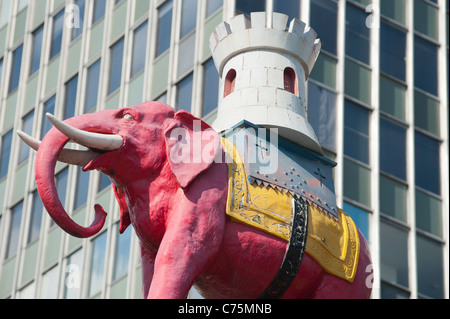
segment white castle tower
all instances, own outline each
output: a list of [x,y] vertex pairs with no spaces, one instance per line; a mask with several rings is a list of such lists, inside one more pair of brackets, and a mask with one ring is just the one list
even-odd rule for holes
[[321,44],[314,30],[308,27],[301,20],[293,19],[287,27],[288,15],[273,13],[270,18],[265,12],[253,12],[250,17],[243,15],[236,16],[218,25],[210,37],[210,47],[220,78],[220,93],[217,120],[211,125],[219,132],[223,132],[241,121],[246,120],[256,125],[268,128],[277,127],[279,135],[318,153],[324,155],[312,128],[307,119],[305,86],[320,50]]

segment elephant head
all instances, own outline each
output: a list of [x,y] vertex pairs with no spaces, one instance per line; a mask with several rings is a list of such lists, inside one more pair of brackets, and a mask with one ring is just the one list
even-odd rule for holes
[[[83,172],[96,169],[109,176],[113,183],[113,188],[120,207],[121,215],[120,233],[131,223],[127,195],[133,193],[127,188],[131,185],[148,184],[164,172],[169,172],[165,182],[167,187],[175,190],[188,188],[192,181],[212,164],[212,160],[219,151],[219,137],[207,124],[184,111],[175,112],[173,108],[165,104],[157,102],[147,102],[134,107],[112,110],[104,110],[96,113],[77,116],[61,122],[48,113],[47,116],[54,126],[40,142],[20,132],[18,133],[26,143],[37,150],[35,170],[37,187],[45,207],[55,223],[68,233],[77,237],[90,237],[99,232],[105,223],[106,214],[100,205],[95,205],[95,217],[93,223],[87,227],[82,226],[73,221],[65,210],[58,197],[54,179],[55,167],[57,160],[72,164],[83,166]],[[196,161],[196,154],[192,152],[187,143],[195,139],[195,135],[200,131],[209,132],[205,142],[205,133],[198,142],[208,144],[209,155]],[[69,140],[89,148],[85,151],[68,149],[63,148]],[[142,192],[149,191],[141,187]]]

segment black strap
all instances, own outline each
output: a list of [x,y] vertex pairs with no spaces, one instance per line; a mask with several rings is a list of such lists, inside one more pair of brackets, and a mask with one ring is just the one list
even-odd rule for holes
[[306,245],[308,220],[308,205],[307,201],[300,197],[295,199],[293,222],[289,244],[280,268],[274,279],[265,290],[257,299],[271,299],[280,298],[287,290],[296,276],[300,267]]

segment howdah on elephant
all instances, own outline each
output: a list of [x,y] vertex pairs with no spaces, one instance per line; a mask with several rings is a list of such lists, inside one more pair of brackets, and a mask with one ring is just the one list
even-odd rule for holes
[[[95,205],[95,218],[90,226],[84,227],[73,221],[65,211],[58,197],[54,179],[56,161],[83,166],[83,171],[98,170],[109,176],[121,212],[121,234],[131,223],[139,240],[142,262],[143,294],[144,298],[185,298],[193,284],[205,298],[255,298],[261,296],[277,276],[289,249],[289,235],[296,227],[292,217],[283,218],[277,211],[283,209],[290,214],[295,206],[308,210],[309,214],[306,218],[308,234],[303,236],[306,246],[298,269],[282,293],[282,298],[367,298],[370,294],[367,269],[371,262],[366,241],[349,217],[340,209],[333,217],[312,203],[264,183],[252,183],[247,177],[241,178],[245,169],[237,160],[232,164],[219,160],[227,152],[233,151],[233,145],[222,138],[207,124],[185,111],[176,111],[168,105],[157,102],[148,102],[132,107],[77,116],[63,122],[47,114],[54,126],[40,142],[19,131],[20,136],[37,151],[35,169],[37,188],[47,211],[56,224],[71,235],[84,238],[96,235],[104,225],[106,214],[100,205]],[[70,140],[89,149],[84,151],[63,148]],[[190,152],[183,152],[185,143],[195,143],[189,146]],[[194,136],[207,132],[199,141]],[[262,227],[264,220],[273,230]],[[181,140],[178,131],[188,135]]]

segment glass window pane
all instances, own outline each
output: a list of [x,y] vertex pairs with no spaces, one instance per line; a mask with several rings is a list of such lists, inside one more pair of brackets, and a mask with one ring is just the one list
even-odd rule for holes
[[419,88],[427,92],[437,96],[438,92],[438,74],[437,70],[438,52],[437,45],[434,44],[418,36],[414,36],[414,83],[415,87]]
[[190,74],[177,85],[176,105],[176,109],[179,110],[183,109],[189,112],[191,111],[192,92],[193,82],[193,76],[194,75]]
[[440,237],[442,237],[442,204],[441,200],[435,198],[424,193],[420,191],[416,190],[415,194],[416,214],[416,227]]
[[350,96],[355,98],[363,102],[368,105],[372,104],[371,103],[371,70],[368,69],[346,58],[345,63],[345,75],[344,92]]
[[245,0],[236,0],[236,15],[239,14],[243,14],[250,15],[251,12],[258,12],[265,11],[265,1]]
[[364,163],[369,164],[369,111],[345,99],[344,110],[344,153],[349,156]]
[[207,0],[207,5],[206,14],[207,18],[209,16],[223,6],[223,0]]
[[77,90],[78,76],[75,76],[65,84],[65,95],[64,114],[64,118],[66,119],[74,116],[75,114],[76,100],[77,94]]
[[381,15],[383,15],[392,19],[402,24],[405,24],[405,9],[406,7],[405,0],[394,0],[396,1],[388,0],[381,0],[380,3],[380,7]]
[[357,207],[346,202],[343,203],[343,208],[346,213],[351,217],[355,224],[361,231],[365,237],[366,241],[369,241],[369,213],[366,211]]
[[110,94],[120,87],[121,79],[122,67],[123,55],[124,43],[124,39],[122,38],[111,47],[110,73],[109,85],[108,94]]
[[11,150],[12,142],[13,131],[12,129],[2,136],[1,143],[0,164],[0,179],[7,175],[9,166],[9,159]]
[[[33,131],[34,111],[34,110],[25,115],[22,119],[22,131],[31,136],[32,136]],[[23,141],[20,141],[19,148],[19,158],[18,162],[19,164],[23,162],[28,159],[29,154],[30,150],[30,147],[26,145]]]
[[15,49],[12,55],[12,60],[11,65],[12,65],[10,77],[8,93],[12,92],[13,91],[18,87],[19,83],[20,76],[21,70],[21,65],[23,48],[23,44],[20,45],[20,46]]
[[90,270],[90,276],[88,296],[91,296],[100,291],[102,287],[103,280],[103,276],[105,272],[105,258],[106,246],[107,232],[104,232],[92,241],[93,248],[92,249],[92,258]]
[[344,159],[344,196],[348,198],[359,202],[363,204],[369,208],[371,204],[371,200],[370,196],[371,192],[370,187],[370,170],[347,159]]
[[432,298],[444,298],[444,293],[443,258],[442,244],[426,237],[417,234],[416,240],[417,250],[416,249],[417,257],[417,271],[418,289],[419,293]]
[[19,245],[19,237],[22,214],[23,206],[23,201],[21,201],[11,209],[11,217],[9,231],[8,240],[6,248],[5,259],[7,259],[15,255],[16,255]]
[[399,178],[406,181],[406,128],[396,124],[382,117],[380,119],[380,167],[381,171]]
[[82,167],[77,167],[76,185],[75,194],[74,205],[73,210],[75,210],[85,204],[87,199],[89,186],[89,181],[90,173],[88,172],[84,172],[82,171]]
[[[381,283],[381,299],[409,299],[410,295],[409,293],[405,291],[386,283],[382,282]],[[389,0],[390,2],[394,2],[395,1]]]
[[148,20],[142,24],[134,31],[133,44],[132,60],[131,71],[131,77],[132,77],[144,69],[145,65],[147,38]]
[[92,111],[96,107],[97,103],[98,90],[99,86],[100,64],[100,59],[91,65],[88,69],[87,76],[86,93],[84,109],[84,113],[88,113]]
[[[273,12],[276,12],[288,15],[289,16],[288,21],[289,24],[291,20],[295,18],[299,19],[300,17],[300,0],[293,0],[289,1],[281,0],[274,0],[273,3]],[[263,2],[265,1],[260,1]]]
[[415,135],[415,177],[416,185],[424,189],[439,195],[440,193],[440,177],[439,154],[439,142],[431,138],[420,133],[416,132]]
[[421,0],[414,0],[414,29],[438,41],[438,20],[439,22],[438,13],[438,8]]
[[68,168],[65,168],[57,174],[56,173],[55,182],[56,186],[58,195],[58,197],[60,200],[63,207],[65,207],[65,203],[67,187],[68,175]]
[[33,44],[32,55],[31,60],[30,75],[37,71],[39,69],[41,56],[42,46],[43,29],[43,25],[36,29],[33,33]]
[[113,276],[112,280],[116,280],[125,275],[128,271],[128,266],[130,253],[131,231],[130,227],[125,230],[125,232],[118,235],[115,252],[114,265]]
[[0,88],[2,84],[2,78],[3,62],[3,58],[1,58],[0,61]]
[[313,83],[310,81],[308,85],[308,120],[313,128],[321,146],[330,150],[336,153],[336,94],[333,92]]
[[62,37],[64,26],[64,14],[65,12],[63,8],[58,14],[54,16],[53,21],[53,26],[51,40],[51,44],[50,59],[57,55],[60,51],[61,49]]
[[102,190],[111,185],[111,181],[109,177],[108,176],[104,174],[100,174],[100,181],[99,183],[98,192],[102,191]]
[[380,75],[380,90],[379,94],[380,104],[380,110],[396,117],[404,121],[405,119],[405,108],[406,90],[405,86],[384,76]]
[[426,95],[421,93],[416,90],[414,93],[414,122],[415,126],[426,130],[436,135],[440,134],[439,102]]
[[202,100],[203,104],[202,117],[208,114],[215,109],[218,105],[218,98],[219,76],[217,70],[214,63],[213,59],[209,59],[204,65],[204,73],[203,94],[203,98]]
[[179,48],[179,52],[180,52],[178,60],[177,72],[177,76],[181,76],[185,73],[193,68],[194,64],[195,42],[196,33],[194,32],[181,41]]
[[56,299],[58,296],[58,289],[60,280],[59,279],[59,268],[60,267],[56,266],[49,270],[44,274],[42,278],[41,293],[41,298],[44,299]]
[[395,77],[405,82],[406,72],[406,33],[403,31],[385,22],[381,21],[380,24],[380,71]]
[[37,191],[34,191],[32,195],[32,206],[30,222],[28,233],[27,244],[28,244],[38,239],[40,234],[41,224],[43,212],[43,204],[39,195]]
[[71,254],[67,259],[66,274],[64,289],[64,299],[76,299],[80,298],[81,288],[81,281],[83,262],[83,255],[81,249]]
[[366,25],[366,20],[368,15],[365,11],[347,3],[346,10],[346,47],[345,51],[346,55],[365,63],[370,65],[370,29]]
[[380,271],[382,280],[391,283],[397,284],[405,287],[409,287],[408,270],[408,231],[395,225],[381,219],[380,224]]
[[84,22],[85,4],[85,0],[75,0],[75,4],[78,8],[78,16],[73,19],[77,19],[78,24],[76,26],[74,22],[74,24],[72,28],[72,32],[71,37],[72,40],[76,39],[82,33],[83,29]]
[[41,140],[45,135],[53,126],[46,116],[46,113],[54,114],[55,112],[55,101],[56,97],[54,94],[50,99],[45,102],[44,105],[42,116],[41,129],[41,135],[40,133]]
[[167,50],[170,46],[171,31],[172,17],[172,12],[173,4],[171,0],[164,3],[158,10],[158,25],[157,29],[158,34],[156,50],[156,56],[160,55]]
[[93,19],[92,23],[94,23],[103,17],[105,13],[106,4],[106,0],[94,0],[94,6]]
[[181,25],[180,38],[182,38],[195,28],[196,24],[197,12],[197,0],[183,0],[182,2]]
[[11,6],[13,2],[12,0],[3,0],[5,1],[0,1],[0,29],[9,22],[10,16]]
[[[317,33],[321,41],[321,49],[331,53],[335,55],[337,54],[337,3],[333,1],[329,0],[319,0],[315,1],[310,1],[310,21],[311,26]],[[284,3],[290,1],[278,1]],[[327,21],[326,24],[322,22]]]
[[310,78],[314,79],[334,89],[336,88],[336,70],[337,60],[325,54],[319,54],[313,69],[311,73]]
[[379,193],[380,198],[379,203],[381,212],[406,223],[407,221],[407,186],[384,176],[380,175]]

